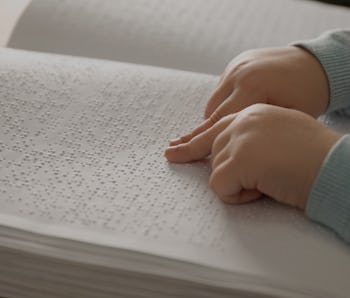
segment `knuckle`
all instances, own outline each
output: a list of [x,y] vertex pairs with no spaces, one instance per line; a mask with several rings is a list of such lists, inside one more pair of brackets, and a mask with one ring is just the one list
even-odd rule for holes
[[260,88],[260,82],[261,80],[258,73],[252,68],[254,67],[246,67],[246,69],[245,70],[240,72],[237,76],[236,83],[236,88],[238,88],[243,91],[246,90],[250,92],[254,91],[259,88]]
[[211,115],[209,119],[212,125],[213,125],[219,121],[222,117],[221,112],[217,110],[215,111],[211,114]]
[[261,103],[255,103],[241,111],[238,115],[238,116],[235,122],[237,127],[240,126],[247,127],[254,125],[254,126],[258,125],[266,118],[267,118],[271,117],[272,111],[275,108],[267,104]]
[[248,114],[242,114],[241,116],[240,114],[232,125],[232,131],[236,137],[237,134],[238,136],[249,131],[254,124],[254,121],[250,118],[253,118]]
[[198,159],[199,154],[198,150],[196,146],[196,142],[195,139],[191,139],[187,144],[188,152],[189,156],[193,159]]
[[264,91],[265,92],[266,87],[262,85],[262,83],[264,76],[261,72],[259,66],[256,62],[252,61],[248,63],[247,63],[237,71],[235,73],[235,78],[234,82],[235,84],[235,88],[241,91],[245,92],[249,92],[250,95],[254,92],[262,93],[260,92]]
[[227,137],[225,133],[223,132],[221,132],[216,138],[213,143],[212,146],[212,154],[214,158],[217,154],[219,150],[221,150],[224,145],[226,142]]
[[231,154],[232,162],[236,168],[240,166],[240,164],[246,164],[246,161],[250,161],[250,157],[254,147],[254,142],[251,141],[251,138],[244,136],[242,137],[238,137],[235,141],[235,145],[234,150],[231,151]]
[[190,131],[186,137],[186,141],[188,142],[192,140],[193,140],[194,136],[195,138],[197,134],[195,130],[191,130],[193,131]]
[[255,61],[254,56],[253,50],[249,50],[241,53],[229,62],[225,69],[224,74],[225,72],[226,78],[236,79],[234,78],[241,73],[246,71],[249,66]]
[[188,134],[184,136],[183,135],[180,139],[182,144],[183,143],[186,143],[192,139],[192,132]]
[[211,159],[211,168],[213,172],[220,163],[221,163],[223,158],[221,157],[223,156],[221,156],[217,154],[218,155],[213,156]]
[[235,119],[236,115],[234,114],[230,114],[223,116],[221,119],[221,121],[226,122],[231,122]]
[[222,132],[219,135],[226,133],[227,127],[235,121],[237,115],[235,114],[227,114],[229,115],[225,115],[215,124],[218,126],[222,128]]
[[209,154],[205,151],[207,150],[202,146],[200,139],[197,137],[195,137],[192,139],[186,144],[188,153],[192,160],[197,160],[202,159],[205,155]]
[[246,65],[253,61],[253,55],[250,54],[251,50],[247,50],[240,53],[232,59],[231,60],[226,66],[224,73],[228,76],[238,72],[246,67]]

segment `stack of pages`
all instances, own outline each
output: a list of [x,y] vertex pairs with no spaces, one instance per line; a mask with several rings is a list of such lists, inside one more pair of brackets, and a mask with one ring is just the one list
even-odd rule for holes
[[[205,161],[182,165],[168,163],[162,155],[168,140],[184,133],[201,122],[206,101],[217,84],[218,75],[235,55],[250,48],[284,45],[296,40],[315,37],[325,30],[341,27],[350,27],[350,10],[310,1],[294,0],[196,0],[192,1],[182,0],[109,0],[33,0],[20,19],[6,48],[0,49],[0,295],[4,298],[91,297],[301,297],[350,297],[350,248],[330,231],[309,221],[301,212],[266,199],[248,205],[232,206],[223,204],[208,187],[209,164]],[[326,117],[324,121],[343,131],[350,131],[350,120]]]

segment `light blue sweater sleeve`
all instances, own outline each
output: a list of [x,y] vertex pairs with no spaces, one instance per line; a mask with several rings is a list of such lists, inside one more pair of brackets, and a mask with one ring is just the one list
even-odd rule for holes
[[[307,216],[316,221],[327,226],[332,229],[346,241],[350,243],[350,135],[345,135],[333,146],[322,164],[319,174],[314,183],[309,196],[306,211]],[[312,53],[319,61],[322,65],[328,77],[330,92],[330,99],[327,112],[339,111],[350,116],[350,30],[336,30],[338,31],[327,32],[316,39],[295,43],[294,45],[302,47]]]

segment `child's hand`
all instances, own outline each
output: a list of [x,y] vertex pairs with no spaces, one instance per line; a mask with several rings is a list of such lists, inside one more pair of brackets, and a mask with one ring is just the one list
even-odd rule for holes
[[329,98],[329,93],[328,80],[324,71],[318,60],[305,50],[292,46],[287,47],[264,49],[247,51],[232,60],[222,76],[218,86],[207,103],[205,114],[206,121],[190,133],[169,143],[175,145],[180,143],[187,142],[194,136],[210,127],[222,117],[229,114],[237,112],[255,103],[265,103],[295,109],[317,117],[327,110]]
[[255,104],[238,113],[225,116],[209,129],[198,135],[186,143],[170,147],[165,152],[165,156],[169,161],[182,163],[202,159],[211,153],[212,163],[212,173],[210,179],[210,184],[213,189],[225,202],[234,203],[243,203],[256,199],[263,193],[283,203],[300,208],[305,209],[308,196],[314,180],[326,155],[332,146],[341,136],[330,130],[305,113],[289,109],[263,104]]

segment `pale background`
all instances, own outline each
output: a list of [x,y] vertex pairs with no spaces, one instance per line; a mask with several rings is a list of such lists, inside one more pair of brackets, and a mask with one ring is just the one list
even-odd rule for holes
[[18,19],[24,10],[27,5],[29,4],[30,0],[0,0],[0,46],[5,46],[12,31]]

